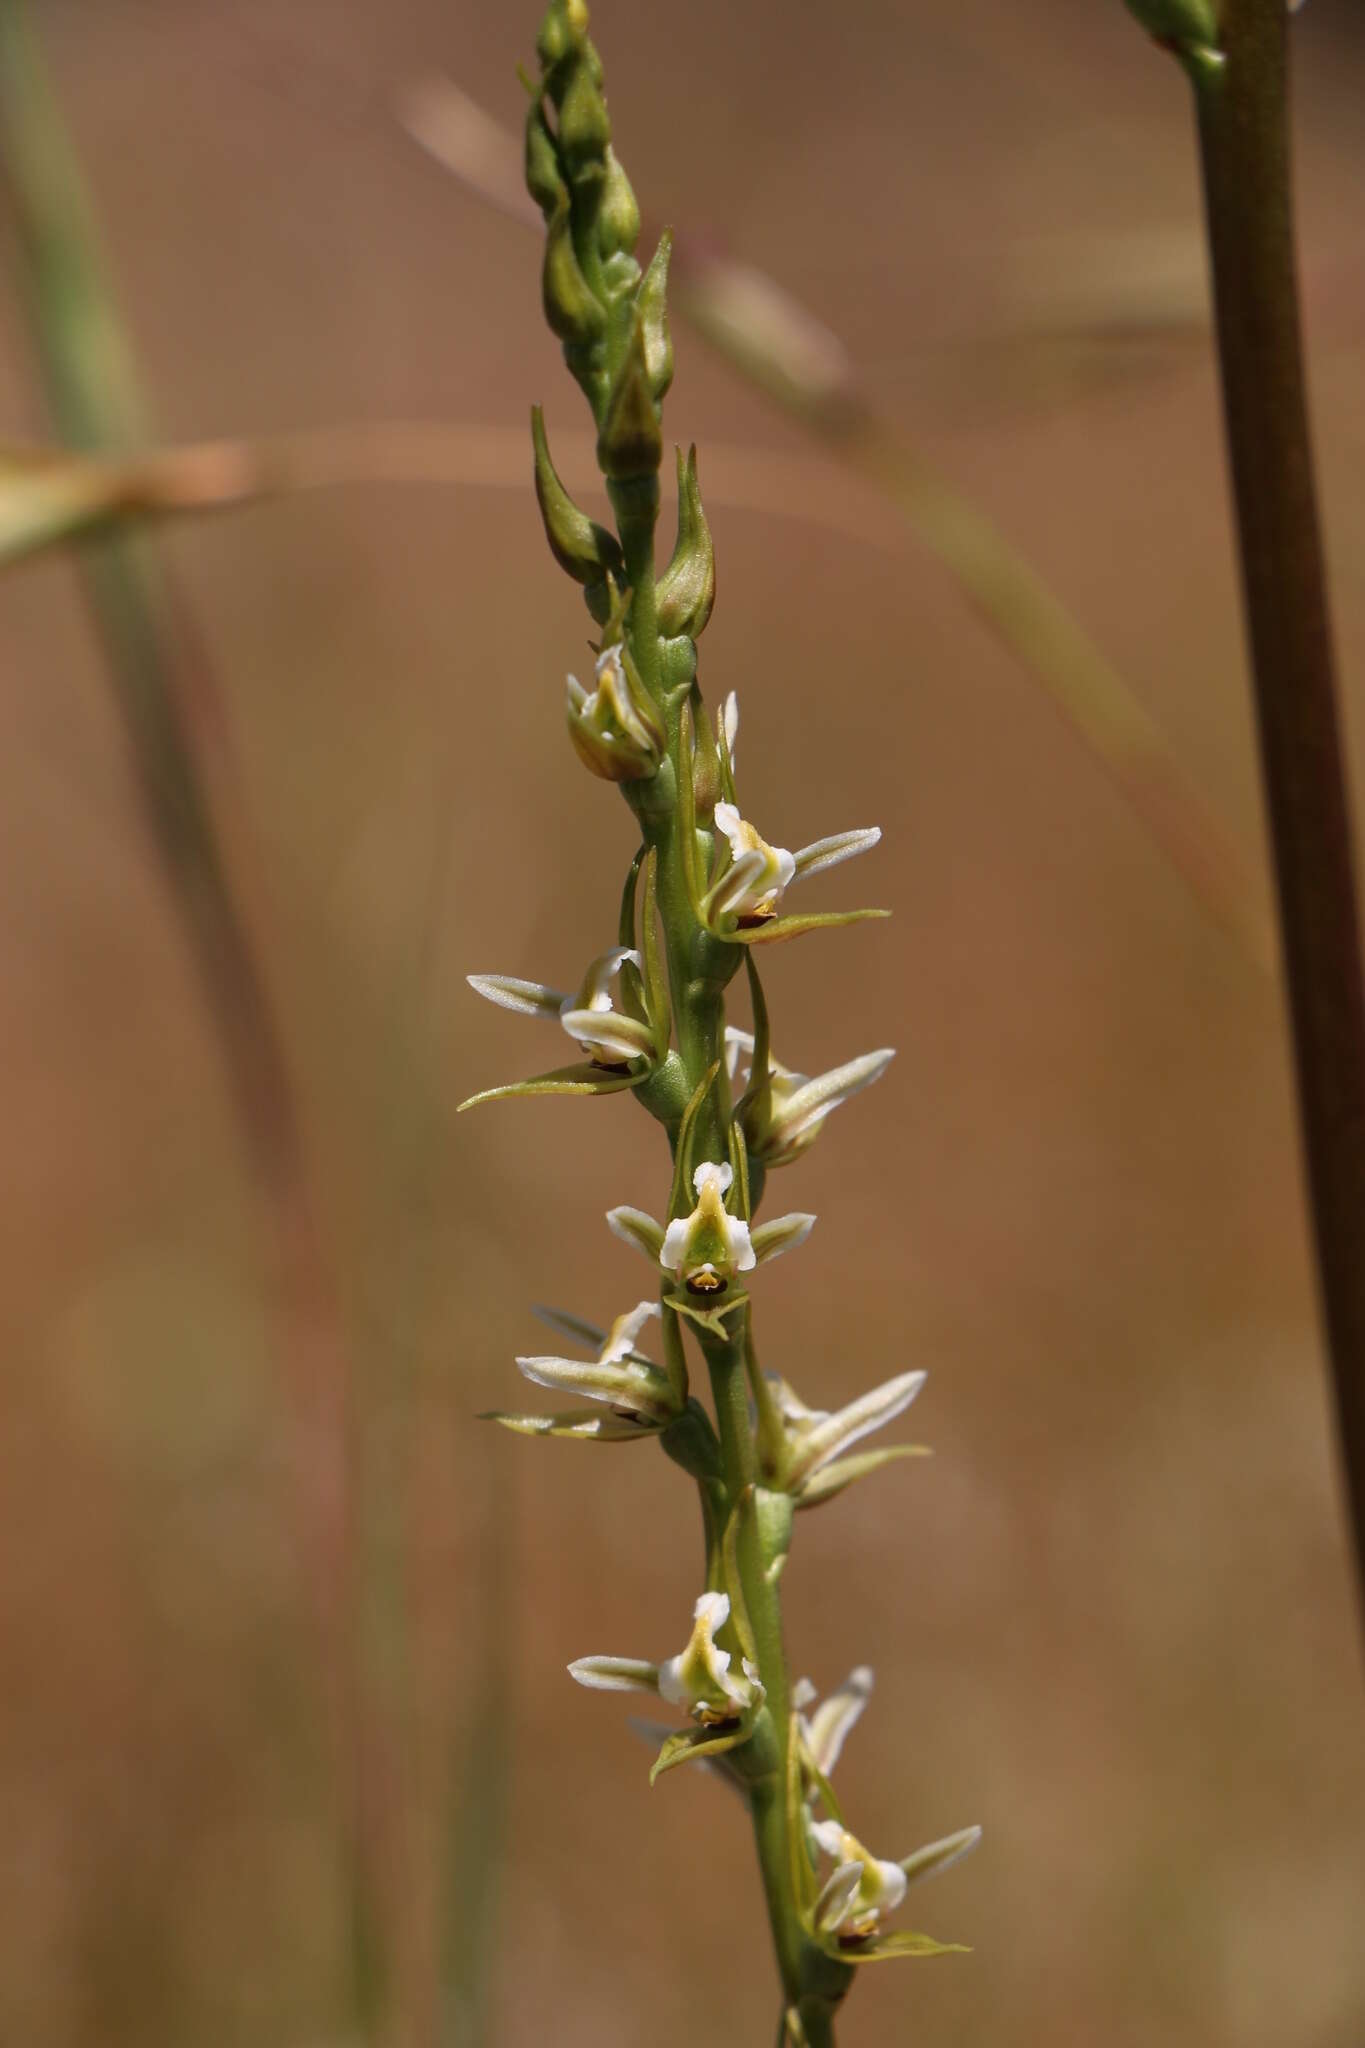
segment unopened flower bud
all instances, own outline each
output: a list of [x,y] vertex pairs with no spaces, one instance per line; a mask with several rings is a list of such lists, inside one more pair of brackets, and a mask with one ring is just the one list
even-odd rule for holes
[[640,230],[639,206],[629,179],[609,144],[605,153],[605,177],[597,215],[597,244],[604,259],[634,251]]
[[537,55],[547,70],[584,48],[587,40],[588,10],[584,0],[551,0],[537,37],[536,45]]
[[666,229],[637,291],[636,305],[644,336],[646,369],[655,401],[662,401],[671,384],[673,372],[673,351],[667,311],[667,284],[672,245],[672,234]]
[[608,396],[597,445],[598,464],[608,478],[620,482],[655,474],[661,464],[663,447],[657,406],[649,379],[642,323],[636,317],[625,355]]
[[595,665],[596,687],[590,692],[571,674],[567,680],[567,718],[573,744],[589,770],[606,780],[625,782],[647,779],[657,771],[666,740],[656,709],[624,645],[617,644],[603,650]]
[[546,320],[552,331],[565,343],[584,345],[598,339],[605,325],[605,311],[591,290],[579,264],[572,240],[571,213],[567,203],[561,203],[548,222],[542,274],[542,295]]
[[569,192],[561,173],[557,152],[546,122],[542,101],[536,100],[528,111],[525,135],[525,180],[528,190],[547,220],[569,204]]
[[573,64],[558,100],[557,135],[561,157],[571,182],[576,186],[601,181],[606,174],[605,160],[611,137],[611,124],[600,88],[600,64],[592,60],[591,45],[585,45],[585,60]]
[[677,541],[671,561],[655,586],[659,631],[666,637],[684,635],[696,640],[709,622],[715,599],[715,568],[712,538],[699,495],[695,444],[686,457],[677,450],[678,490],[678,522]]
[[559,565],[584,587],[603,583],[622,566],[622,553],[617,539],[580,509],[570,497],[552,464],[540,406],[532,407],[532,424],[536,493],[549,545]]

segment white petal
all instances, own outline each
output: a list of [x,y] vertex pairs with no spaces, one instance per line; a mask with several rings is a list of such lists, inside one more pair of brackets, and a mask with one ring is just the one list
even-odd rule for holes
[[659,1264],[668,1271],[676,1272],[679,1268],[685,1248],[690,1226],[688,1218],[677,1218],[670,1221],[664,1234],[659,1256]]
[[606,1221],[613,1234],[642,1252],[653,1263],[659,1259],[664,1234],[659,1224],[645,1212],[628,1205],[621,1205],[607,1212]]
[[793,1685],[791,1691],[791,1703],[794,1709],[799,1711],[814,1703],[818,1697],[816,1688],[808,1677],[801,1677]]
[[714,1185],[722,1196],[728,1191],[733,1181],[733,1168],[727,1163],[703,1162],[695,1168],[693,1176],[694,1190],[699,1197],[707,1186]]
[[739,708],[737,694],[733,689],[725,698],[722,708],[721,721],[731,765],[733,770],[739,722]]
[[737,807],[726,801],[716,803],[714,814],[715,824],[728,840],[734,853],[737,857],[744,849],[740,835],[743,821]]
[[836,1860],[841,1856],[845,1831],[840,1823],[832,1819],[812,1824],[811,1833],[817,1844],[825,1854]]
[[520,1014],[533,1015],[558,1015],[565,996],[543,984],[500,975],[468,975],[467,982],[474,990],[492,1003]]
[[[746,1057],[751,1067],[755,1044],[753,1036],[727,1024],[725,1031],[725,1057],[727,1076],[733,1084],[736,1079],[742,1062]],[[749,1072],[746,1068],[746,1081]]]
[[979,1844],[983,1829],[978,1825],[966,1828],[953,1835],[927,1845],[901,1861],[899,1866],[909,1884],[925,1877],[938,1874],[971,1852]]
[[800,849],[795,858],[795,871],[805,878],[874,847],[879,843],[881,836],[880,826],[857,829],[825,838]]
[[751,1238],[749,1225],[742,1219],[727,1214],[725,1226],[730,1261],[737,1272],[745,1272],[753,1269],[758,1262]]
[[702,1594],[695,1603],[694,1618],[696,1622],[705,1622],[712,1634],[725,1625],[729,1617],[731,1605],[729,1595],[722,1591],[710,1590]]
[[810,1472],[867,1435],[899,1416],[917,1396],[928,1378],[924,1371],[914,1371],[899,1376],[880,1385],[816,1424],[800,1440],[798,1461],[803,1475]]
[[760,1263],[779,1256],[804,1242],[814,1225],[816,1218],[812,1213],[796,1212],[763,1223],[752,1233],[752,1249],[756,1260]]
[[856,1667],[841,1686],[824,1701],[810,1718],[806,1733],[807,1743],[818,1768],[828,1778],[839,1760],[846,1737],[862,1714],[873,1689],[874,1677],[870,1667]]
[[847,1917],[862,1883],[863,1865],[859,1862],[848,1862],[839,1866],[828,1879],[817,1900],[815,1910],[816,1925],[823,1932],[834,1933]]
[[613,1322],[610,1339],[606,1341],[599,1362],[605,1364],[619,1362],[628,1356],[646,1322],[652,1317],[660,1317],[661,1311],[658,1301],[646,1300],[642,1301],[633,1309]]
[[658,1692],[659,1688],[658,1666],[644,1661],[600,1656],[591,1656],[574,1661],[567,1667],[570,1675],[580,1684],[590,1689]]

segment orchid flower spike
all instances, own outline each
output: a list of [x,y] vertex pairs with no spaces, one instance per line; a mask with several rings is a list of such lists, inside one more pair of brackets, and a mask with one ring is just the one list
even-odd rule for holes
[[769,845],[731,802],[721,801],[714,808],[715,827],[728,843],[728,853],[700,904],[705,923],[721,930],[731,923],[742,928],[759,925],[775,917],[784,891],[794,881],[818,872],[875,846],[881,838],[880,827],[865,828],[829,837],[793,852]]
[[[658,1057],[658,1026],[646,1018],[641,985],[642,956],[636,950],[618,946],[591,961],[577,991],[567,994],[542,984],[499,975],[469,975],[469,985],[488,1001],[520,1014],[554,1017],[596,1066],[610,1069]],[[614,998],[612,983],[619,983],[619,994]]]
[[833,1110],[882,1077],[894,1056],[894,1049],[886,1048],[863,1055],[813,1079],[789,1069],[769,1056],[766,1077],[753,1084],[754,1035],[728,1025],[725,1038],[727,1066],[732,1083],[743,1082],[746,1092],[737,1110],[751,1157],[770,1168],[791,1163],[813,1144]]
[[670,1220],[666,1230],[641,1210],[621,1206],[607,1213],[608,1226],[677,1279],[688,1292],[703,1295],[721,1293],[738,1273],[746,1272],[804,1241],[816,1221],[813,1215],[795,1212],[753,1228],[726,1209],[724,1199],[733,1186],[733,1169],[728,1162],[700,1162],[693,1171],[693,1185],[698,1201],[690,1214]]
[[897,1445],[848,1456],[851,1445],[898,1417],[920,1393],[928,1375],[923,1371],[912,1371],[891,1378],[833,1413],[808,1407],[785,1380],[769,1375],[759,1414],[760,1454],[770,1488],[790,1493],[797,1508],[813,1507],[830,1499],[854,1481],[901,1457],[927,1454],[922,1445]]
[[557,1310],[538,1311],[551,1326],[593,1346],[598,1356],[590,1360],[541,1355],[517,1357],[516,1363],[527,1379],[548,1389],[580,1395],[607,1408],[605,1415],[594,1408],[563,1411],[548,1416],[494,1412],[488,1417],[519,1433],[602,1441],[625,1441],[661,1432],[683,1412],[687,1397],[685,1367],[658,1367],[638,1350],[637,1343],[646,1324],[661,1313],[658,1302],[646,1299],[614,1321],[608,1334]]
[[739,1672],[732,1672],[732,1653],[716,1645],[715,1634],[726,1625],[730,1614],[730,1596],[715,1590],[704,1593],[695,1603],[693,1631],[683,1651],[660,1664],[596,1655],[577,1660],[568,1667],[571,1677],[590,1689],[648,1691],[679,1707],[699,1726],[712,1728],[738,1720],[762,1701],[763,1689],[752,1661],[744,1657]]

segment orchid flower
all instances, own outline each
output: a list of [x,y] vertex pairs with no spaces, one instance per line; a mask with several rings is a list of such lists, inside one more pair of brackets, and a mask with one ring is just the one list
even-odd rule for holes
[[566,710],[570,735],[582,761],[596,774],[606,780],[629,782],[650,778],[657,772],[666,737],[653,704],[626,649],[620,643],[603,648],[595,662],[595,687],[589,692],[571,673],[567,678]]
[[545,1321],[598,1350],[593,1361],[541,1355],[517,1357],[516,1364],[529,1381],[552,1390],[578,1394],[607,1408],[605,1415],[592,1408],[542,1415],[493,1412],[488,1417],[519,1433],[600,1441],[624,1441],[659,1433],[682,1414],[686,1401],[686,1377],[679,1352],[665,1369],[654,1364],[637,1349],[637,1340],[648,1321],[661,1314],[659,1303],[646,1299],[614,1321],[608,1334],[557,1309],[539,1311]]
[[882,836],[878,827],[859,829],[823,839],[795,852],[769,845],[731,802],[721,801],[714,808],[715,826],[728,844],[728,857],[701,901],[704,921],[722,928],[730,919],[742,927],[762,924],[775,917],[784,891],[796,880],[818,872],[875,846]]
[[612,1231],[676,1277],[689,1292],[703,1295],[722,1292],[737,1273],[745,1272],[804,1241],[817,1219],[807,1213],[792,1213],[754,1228],[725,1208],[724,1198],[733,1186],[733,1167],[727,1162],[702,1162],[694,1168],[693,1185],[698,1201],[689,1215],[673,1218],[665,1229],[643,1211],[623,1206],[609,1211],[607,1221]]
[[728,1593],[711,1589],[699,1596],[694,1609],[694,1627],[682,1652],[658,1664],[610,1656],[588,1656],[568,1666],[571,1677],[589,1689],[649,1692],[682,1709],[693,1726],[664,1745],[653,1775],[691,1757],[714,1756],[746,1739],[765,1694],[754,1661],[745,1654],[736,1673],[731,1651],[718,1647],[715,1636],[729,1621],[732,1606]]
[[[567,994],[543,984],[499,975],[471,975],[466,978],[474,991],[496,1005],[521,1014],[554,1017],[595,1065],[610,1068],[655,1056],[656,1030],[644,1019],[639,979],[643,959],[636,949],[618,946],[591,961],[576,992]],[[621,1001],[613,1000],[612,982],[622,983]],[[624,970],[635,970],[627,983]]]
[[923,1445],[896,1445],[848,1456],[851,1446],[903,1413],[924,1386],[928,1374],[919,1370],[896,1375],[832,1413],[807,1406],[786,1381],[773,1374],[757,1384],[760,1456],[769,1487],[791,1494],[796,1508],[813,1507],[833,1498],[850,1483],[899,1458],[928,1455]]
[[754,1078],[755,1038],[752,1034],[727,1025],[725,1042],[727,1068],[732,1084],[743,1082],[746,1091],[737,1110],[751,1157],[770,1168],[792,1163],[815,1141],[832,1111],[883,1076],[895,1054],[889,1047],[856,1058],[813,1079],[788,1068],[769,1056],[765,1072]]

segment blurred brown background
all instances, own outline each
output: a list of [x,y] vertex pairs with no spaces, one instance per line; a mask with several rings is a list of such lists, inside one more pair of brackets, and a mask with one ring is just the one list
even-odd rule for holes
[[[555,1034],[478,1005],[462,976],[492,969],[568,984],[612,936],[629,819],[564,743],[561,675],[584,658],[585,615],[546,554],[521,456],[498,488],[356,487],[178,528],[167,543],[228,706],[214,748],[297,1086],[343,1346],[302,1394],[279,1360],[249,1179],[200,990],[147,838],[101,661],[67,561],[19,570],[4,585],[0,763],[0,1293],[5,1371],[0,1552],[0,2039],[34,2048],[329,2048],[353,2041],[351,1868],[365,1868],[386,1974],[370,2004],[389,2043],[749,2043],[771,2039],[775,1999],[745,1821],[716,1785],[647,1778],[621,1706],[576,1692],[562,1667],[586,1651],[663,1655],[680,1643],[698,1556],[691,1489],[656,1453],[517,1443],[479,1428],[476,1410],[515,1400],[536,1299],[607,1321],[644,1289],[601,1212],[666,1198],[656,1133],[626,1099],[453,1110],[467,1092],[557,1061]],[[879,1690],[840,1771],[852,1823],[884,1855],[979,1819],[979,1855],[914,1901],[913,1919],[974,1955],[864,1974],[840,2037],[871,2042],[1356,2048],[1365,2030],[1365,1720],[1308,1269],[1281,1007],[1273,987],[1209,921],[1075,735],[901,523],[679,324],[671,435],[773,461],[788,519],[708,497],[722,580],[702,681],[742,692],[746,808],[782,844],[879,819],[886,843],[856,883],[896,919],[781,951],[768,974],[779,1053],[807,1072],[887,1041],[901,1058],[773,1193],[822,1215],[812,1244],[760,1288],[764,1359],[828,1406],[908,1363],[932,1370],[913,1422],[937,1452],[803,1521],[787,1589],[792,1658],[824,1688],[868,1658]],[[1257,876],[1263,861],[1183,92],[1114,0],[651,8],[594,0],[620,150],[647,208],[766,266],[844,338],[879,408],[1023,548],[1147,704]],[[432,0],[48,0],[37,12],[162,430],[173,439],[397,417],[479,421],[519,437],[532,397],[562,434],[584,421],[540,315],[534,243],[441,172],[398,128],[394,95],[434,71],[515,122],[538,9]],[[1298,24],[1304,277],[1344,670],[1365,675],[1365,277],[1360,268],[1365,37],[1349,0],[1313,0]],[[14,293],[0,311],[0,394],[10,439],[49,433]],[[346,1515],[327,1503],[329,1445],[343,1450]]]

